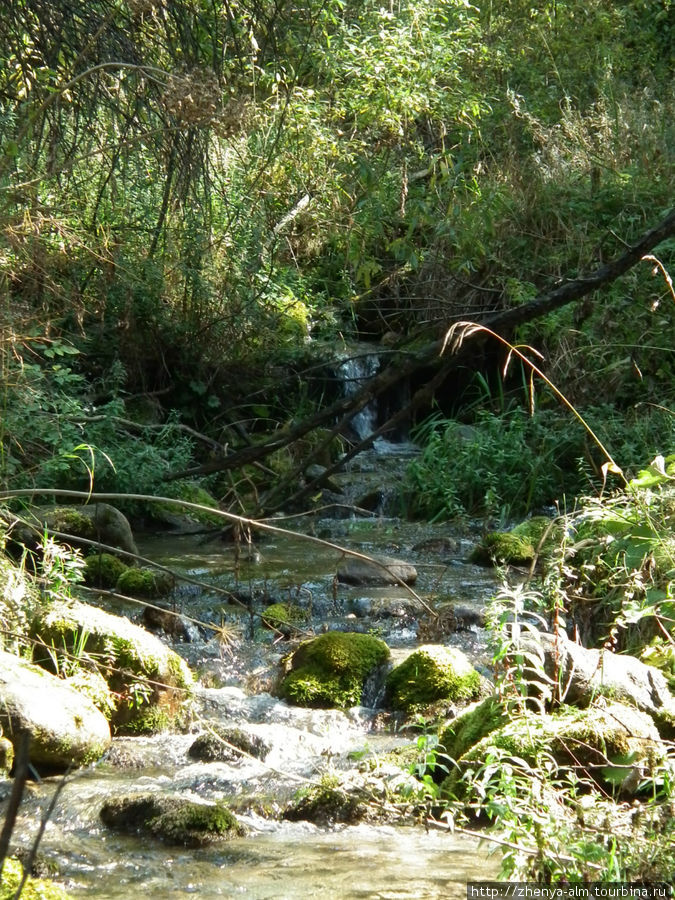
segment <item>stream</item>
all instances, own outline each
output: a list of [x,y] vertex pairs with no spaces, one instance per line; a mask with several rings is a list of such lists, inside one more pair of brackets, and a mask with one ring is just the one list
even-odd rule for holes
[[[376,687],[369,706],[345,711],[295,708],[271,696],[280,661],[292,646],[250,614],[270,602],[292,600],[312,613],[308,631],[318,634],[332,628],[376,634],[389,644],[394,661],[417,643],[418,622],[425,611],[405,587],[339,586],[334,579],[340,552],[284,533],[256,537],[254,554],[203,534],[139,535],[139,552],[180,573],[232,592],[245,601],[243,608],[209,587],[181,584],[172,601],[186,620],[184,635],[171,646],[186,659],[198,678],[191,733],[115,738],[110,752],[96,765],[63,778],[49,778],[28,785],[13,838],[14,850],[28,851],[55,790],[59,793],[40,844],[40,867],[55,874],[74,897],[94,896],[106,900],[135,897],[138,892],[156,900],[195,893],[201,897],[292,898],[465,898],[467,881],[493,878],[500,865],[475,839],[443,832],[426,832],[422,827],[364,824],[321,827],[305,822],[280,821],[279,812],[297,790],[327,773],[350,772],[364,756],[375,757],[415,740],[415,734],[398,732],[392,715],[378,709]],[[283,519],[277,524],[368,554],[394,556],[413,563],[419,572],[414,591],[424,599],[445,599],[479,611],[495,588],[494,573],[465,562],[478,533],[453,533],[448,527],[413,523],[383,514],[370,517]],[[204,800],[226,799],[248,830],[247,836],[207,848],[190,850],[108,831],[98,819],[105,798],[136,790],[176,793]],[[270,750],[264,762],[248,757],[228,763],[194,761],[187,751],[206,723],[238,726],[265,741]],[[350,485],[387,492],[407,458],[381,447],[357,458],[342,479],[346,496]],[[487,668],[489,660],[484,629],[474,626],[443,638],[466,653],[478,668]],[[225,646],[200,623],[226,626],[236,634],[235,643]],[[139,619],[138,608],[107,605],[109,610]],[[6,785],[0,785],[0,799],[6,799]],[[386,777],[406,778],[399,770]]]

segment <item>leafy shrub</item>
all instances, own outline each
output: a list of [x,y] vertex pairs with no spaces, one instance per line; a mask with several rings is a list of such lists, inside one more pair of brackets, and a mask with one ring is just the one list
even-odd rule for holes
[[[602,484],[600,469],[603,461],[580,423],[557,411],[544,409],[531,416],[521,407],[498,413],[479,411],[473,426],[467,426],[436,414],[420,426],[414,437],[423,445],[422,456],[409,467],[406,489],[411,514],[434,521],[465,514],[489,514],[505,518],[526,515],[529,511],[572,498]],[[658,410],[640,416],[634,411],[622,414],[609,407],[598,407],[586,411],[585,418],[617,458],[623,460],[627,472],[661,447],[675,444],[675,418],[665,411]]]

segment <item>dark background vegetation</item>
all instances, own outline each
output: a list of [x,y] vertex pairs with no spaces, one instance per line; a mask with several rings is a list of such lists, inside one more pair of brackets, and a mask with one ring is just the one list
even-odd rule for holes
[[[313,413],[337,396],[327,366],[346,341],[385,339],[384,359],[442,337],[452,323],[521,305],[566,279],[587,273],[621,252],[667,213],[672,200],[674,11],[670,0],[477,3],[430,0],[393,3],[307,0],[17,0],[0,8],[0,279],[2,284],[2,477],[7,484],[86,484],[92,471],[98,488],[157,492],[167,476],[253,442]],[[443,517],[465,509],[524,510],[589,486],[600,464],[581,431],[576,439],[545,390],[537,398],[541,411],[533,420],[521,413],[527,376],[515,365],[505,382],[498,373],[505,351],[486,343],[406,423],[434,452],[419,466],[412,482],[421,499],[415,513]],[[545,355],[545,371],[594,421],[630,467],[671,446],[675,320],[672,298],[663,277],[643,262],[602,290],[507,336],[531,344]],[[458,497],[435,483],[450,418],[480,424],[488,480],[527,453],[538,459],[535,484],[515,500],[499,485],[483,484]],[[258,472],[212,476],[210,486],[226,502],[245,507]],[[434,373],[422,368],[386,402],[394,408]],[[673,238],[657,248],[662,264],[673,267]]]

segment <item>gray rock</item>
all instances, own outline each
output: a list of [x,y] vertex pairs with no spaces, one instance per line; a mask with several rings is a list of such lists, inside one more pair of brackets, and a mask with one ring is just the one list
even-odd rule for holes
[[349,556],[340,562],[337,569],[337,575],[338,581],[349,584],[362,585],[386,585],[395,584],[401,581],[406,584],[413,584],[417,578],[417,572],[414,566],[404,561],[388,557],[379,557],[372,561]]
[[0,724],[5,734],[15,746],[21,733],[28,730],[30,737],[30,760],[34,765],[57,769],[85,765],[101,757],[111,744],[110,728],[106,719],[90,700],[60,679],[8,653],[0,652]]
[[[75,536],[98,541],[109,546],[132,553],[139,554],[128,519],[115,507],[106,503],[94,503],[85,505],[62,506],[45,510],[39,509],[33,511],[40,523],[48,528],[69,533]],[[79,523],[80,518],[89,523],[87,527],[82,527]]]
[[[527,637],[522,643],[522,649],[540,656],[546,676],[560,686],[561,698],[565,703],[582,707],[588,706],[596,696],[604,696],[632,706],[652,716],[662,737],[672,739],[675,735],[675,697],[671,694],[665,677],[659,670],[629,655],[617,655],[608,650],[587,649],[573,642],[563,634],[538,633]],[[528,675],[537,680],[536,665]]]

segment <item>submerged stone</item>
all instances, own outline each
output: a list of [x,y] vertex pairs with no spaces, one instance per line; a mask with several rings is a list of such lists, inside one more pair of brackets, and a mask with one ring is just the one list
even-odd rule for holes
[[389,557],[379,557],[372,561],[354,557],[347,557],[339,563],[337,570],[338,581],[349,584],[360,585],[385,585],[396,584],[400,581],[406,584],[413,584],[417,578],[417,571],[413,565],[402,560]]
[[468,659],[460,650],[446,646],[429,644],[421,647],[410,655],[403,663],[392,670],[386,681],[386,695],[393,708],[407,710],[428,705],[438,700],[445,699],[451,701],[476,699],[481,689],[481,676]]
[[244,828],[223,802],[203,803],[176,796],[167,796],[148,793],[140,793],[108,800],[101,809],[100,818],[107,827],[116,830],[151,836],[171,844],[193,847],[199,847],[228,840],[246,833]]
[[333,631],[301,644],[293,654],[290,662],[291,670],[282,681],[280,688],[280,696],[300,706],[327,708],[347,708],[360,705],[364,686],[369,675],[389,658],[389,647],[379,639],[368,635]]

